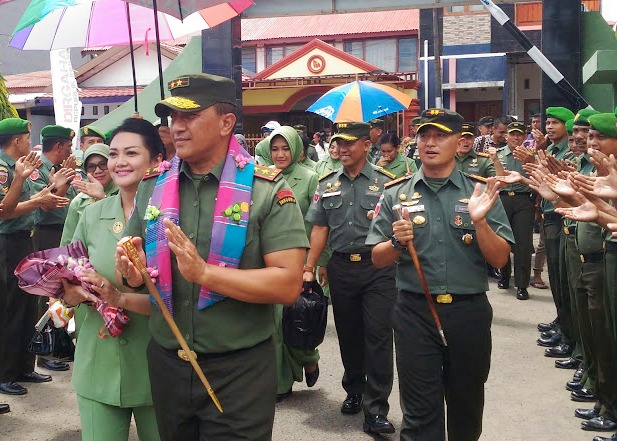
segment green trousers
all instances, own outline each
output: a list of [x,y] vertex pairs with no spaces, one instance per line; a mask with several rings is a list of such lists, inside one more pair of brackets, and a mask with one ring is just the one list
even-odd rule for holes
[[132,417],[134,417],[138,435],[140,441],[160,441],[155,414],[153,406],[146,406],[130,408],[124,408],[105,404],[77,395],[77,399],[80,417],[82,434],[82,441],[127,441],[129,437],[129,429]]
[[606,361],[607,369],[602,369],[598,374],[599,380],[605,384],[600,386],[603,390],[603,396],[607,406],[612,410],[613,421],[617,418],[617,377],[614,372],[617,372],[617,251],[607,251],[605,255],[605,261],[604,275],[605,286],[603,303],[605,314],[606,325],[609,332],[605,341],[597,341],[598,348],[604,348],[603,356],[611,359]]
[[[533,202],[530,198],[528,193],[516,193],[513,197],[506,194],[500,196],[505,211],[512,228],[515,240],[515,244],[512,247],[514,266],[514,277],[515,281],[514,285],[518,288],[526,288],[529,286],[531,271],[531,261],[533,250],[533,222],[535,209]],[[501,268],[502,278],[509,279],[511,274],[511,263],[509,258],[507,264]]]
[[295,349],[285,344],[283,340],[282,320],[283,310],[283,305],[275,305],[275,311],[276,331],[274,335],[274,339],[276,350],[277,374],[277,394],[282,394],[291,390],[294,382],[301,382],[303,379],[303,370],[305,366],[311,366],[316,364],[320,360],[319,351],[316,349],[307,351]]
[[[565,272],[568,282],[568,292],[570,303],[570,311],[572,319],[572,337],[575,343],[575,346],[571,357],[583,362],[583,350],[581,344],[581,340],[578,308],[576,299],[577,287],[581,273],[581,268],[582,264],[579,251],[576,242],[576,234],[573,232],[574,228],[567,229],[564,236],[565,246]],[[595,377],[595,366],[591,366],[585,359],[586,375],[591,376],[590,385],[592,384]]]

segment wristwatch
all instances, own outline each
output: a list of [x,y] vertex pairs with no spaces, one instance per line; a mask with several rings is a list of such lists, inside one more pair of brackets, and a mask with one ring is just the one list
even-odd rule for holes
[[408,249],[407,248],[406,245],[398,241],[398,240],[394,234],[391,237],[391,243],[393,248],[399,251],[403,251]]

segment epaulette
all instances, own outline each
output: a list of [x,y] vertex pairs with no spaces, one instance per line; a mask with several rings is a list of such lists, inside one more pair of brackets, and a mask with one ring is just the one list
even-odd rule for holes
[[491,156],[487,153],[483,152],[476,152],[476,155],[482,157],[488,158]]
[[319,181],[320,181],[330,176],[336,172],[336,170],[332,170],[334,171],[331,171],[319,177]]
[[254,176],[258,178],[264,179],[270,181],[274,181],[279,174],[282,173],[280,169],[266,167],[258,165],[255,165],[254,170]]
[[378,168],[378,170],[377,171],[385,175],[391,179],[395,179],[396,177],[396,175],[383,168]]
[[406,175],[388,182],[384,184],[384,188],[388,188],[395,185],[400,183],[412,177],[412,175]]
[[483,183],[487,183],[488,179],[484,177],[478,175],[472,174],[463,173],[465,176],[473,180]]
[[148,169],[147,169],[144,175],[143,179],[147,179],[161,175],[159,170],[158,167],[153,167]]

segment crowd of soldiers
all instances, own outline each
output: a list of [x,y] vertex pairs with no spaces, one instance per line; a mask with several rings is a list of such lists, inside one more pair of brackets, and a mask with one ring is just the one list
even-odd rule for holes
[[[34,323],[47,307],[44,301],[20,291],[13,270],[32,251],[54,248],[77,238],[86,242],[87,230],[105,218],[116,238],[129,235],[145,266],[157,268],[157,287],[226,411],[220,414],[188,364],[160,309],[149,302],[140,272],[122,247],[106,244],[105,269],[90,274],[95,293],[113,305],[150,319],[144,321],[139,344],[120,339],[77,339],[78,354],[84,354],[83,341],[96,342],[97,348],[138,348],[151,385],[141,405],[78,400],[84,433],[102,429],[110,441],[111,413],[125,408],[136,417],[142,439],[271,439],[275,403],[288,397],[296,380],[313,386],[319,378],[318,350],[301,351],[284,344],[281,327],[282,305],[295,302],[302,285],[316,281],[329,289],[344,372],[342,414],[364,413],[363,431],[377,435],[396,431],[387,416],[396,363],[403,414],[400,440],[478,440],[482,430],[484,387],[490,368],[492,309],[487,297],[489,274],[498,278],[498,288],[509,289],[512,276],[517,300],[529,300],[528,286],[549,289],[542,279],[545,255],[557,319],[537,325],[546,356],[557,357],[555,367],[575,370],[573,381],[566,383],[573,400],[595,402],[593,409],[576,409],[584,430],[614,431],[617,427],[617,383],[614,377],[617,358],[616,253],[617,214],[612,201],[617,198],[617,115],[552,106],[531,118],[531,128],[509,116],[488,117],[467,124],[457,112],[429,108],[413,121],[414,138],[402,139],[387,131],[383,120],[337,123],[331,138],[318,131],[310,142],[306,127],[267,122],[253,161],[240,134],[234,137],[235,85],[229,80],[203,73],[179,77],[168,84],[171,96],[155,106],[158,117],[171,119],[171,127],[125,122],[108,138],[93,126],[82,128],[79,153],[72,155],[73,130],[53,125],[41,129],[42,155],[30,151],[30,123],[15,117],[0,121],[0,283],[3,332],[0,341],[0,394],[27,394],[22,382],[51,382],[51,376],[35,372],[35,356],[27,351]],[[114,160],[111,173],[120,189],[86,187],[108,168],[110,153],[140,146],[139,139],[121,133],[137,133],[150,145],[149,167],[140,186],[126,191]],[[91,311],[92,294],[65,284],[64,306]],[[70,369],[64,361],[39,359],[39,366],[57,371]],[[131,374],[127,365],[106,367],[117,377]],[[532,265],[534,225],[539,228],[540,238]],[[100,207],[116,207],[120,207],[116,219]],[[80,205],[80,214],[71,218],[69,206]],[[144,428],[155,417],[158,433]],[[159,133],[155,141],[148,141],[146,133]],[[127,439],[124,431],[112,439]],[[72,382],[79,396],[79,379]],[[86,319],[103,321],[95,314]],[[546,135],[540,129],[545,117]]]

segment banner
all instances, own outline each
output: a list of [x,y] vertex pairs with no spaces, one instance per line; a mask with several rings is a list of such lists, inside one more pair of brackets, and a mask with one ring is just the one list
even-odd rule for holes
[[73,129],[75,133],[73,140],[73,150],[79,150],[79,134],[82,104],[79,99],[77,84],[71,62],[69,49],[59,49],[50,51],[50,55],[52,83],[52,88],[55,118],[55,123],[61,126]]

